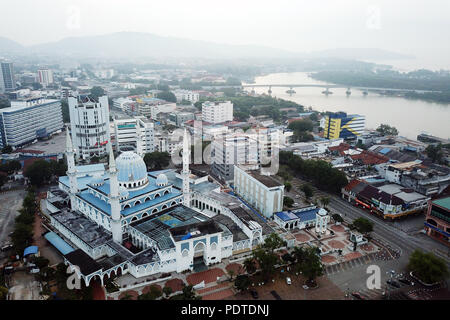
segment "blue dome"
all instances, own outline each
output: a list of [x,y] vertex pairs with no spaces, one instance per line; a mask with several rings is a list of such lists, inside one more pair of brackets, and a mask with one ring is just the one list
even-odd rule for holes
[[116,160],[116,165],[118,172],[118,181],[124,183],[134,182],[139,181],[144,179],[148,181],[147,173],[147,169],[145,164],[142,158],[135,153],[130,151],[122,153]]

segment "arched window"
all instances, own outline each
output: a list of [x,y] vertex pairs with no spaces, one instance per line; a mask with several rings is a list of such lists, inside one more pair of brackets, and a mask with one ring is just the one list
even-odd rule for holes
[[163,205],[162,208],[162,210],[164,210],[168,208],[168,206],[167,205]]
[[141,204],[141,202],[142,201],[138,200],[134,203],[135,206]]
[[163,194],[164,195],[169,194],[169,190],[165,190]]
[[154,197],[155,199],[161,196],[160,195],[159,193],[158,193],[156,193]]
[[158,208],[157,210],[156,208],[152,210],[152,214],[157,213],[158,212]]
[[144,201],[145,202],[149,201],[152,199],[150,197],[146,197]]
[[126,209],[130,208],[130,205],[128,204],[127,203],[124,207],[124,209]]
[[175,206],[176,204],[176,202],[174,200],[171,204],[171,206]]
[[132,218],[131,221],[132,222],[138,220],[138,218],[136,216]]
[[144,218],[148,216],[148,214],[146,211],[143,215],[142,213],[142,218]]

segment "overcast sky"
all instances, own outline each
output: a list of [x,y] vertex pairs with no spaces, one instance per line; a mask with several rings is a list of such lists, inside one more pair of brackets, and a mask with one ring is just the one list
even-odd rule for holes
[[133,31],[153,33],[164,36],[170,36],[232,44],[258,44],[300,52],[337,48],[378,48],[415,55],[424,59],[448,60],[450,56],[450,0],[349,0],[345,1],[329,0],[304,1],[298,0],[114,0],[17,0],[11,1],[1,0],[0,35],[27,45],[57,40],[70,36],[96,35],[122,31]]

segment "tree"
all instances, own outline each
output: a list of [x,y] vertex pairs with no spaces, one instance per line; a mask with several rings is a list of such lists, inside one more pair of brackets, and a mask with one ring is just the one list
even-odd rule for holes
[[0,165],[0,171],[4,172],[8,174],[11,174],[21,169],[21,167],[22,167],[20,162],[16,160],[10,160],[12,161],[8,161],[5,163]]
[[26,170],[24,175],[30,180],[31,185],[39,187],[40,186],[47,182],[50,178],[52,174],[52,173],[49,162],[48,162],[44,160],[37,160],[31,164]]
[[428,146],[425,151],[428,157],[435,163],[441,163],[443,158],[444,154],[442,150],[442,145],[440,144],[436,145],[438,146],[430,145]]
[[411,255],[409,260],[408,269],[414,273],[414,275],[426,283],[430,284],[444,280],[449,274],[448,270],[447,265],[445,261],[436,256],[431,252],[425,253],[418,249],[416,249]]
[[162,293],[162,291],[156,286],[151,284],[149,292],[142,294],[138,296],[138,300],[155,300],[160,297],[161,297]]
[[170,162],[170,154],[166,152],[151,152],[153,153],[149,153],[145,154],[144,159],[143,159],[148,169],[153,170],[160,170],[168,166]]
[[282,239],[280,237],[277,233],[271,233],[270,235],[265,238],[264,242],[263,247],[271,251],[272,253],[277,249],[286,245],[286,242]]
[[182,293],[171,297],[172,300],[201,300],[201,297],[197,296],[194,290],[192,285],[188,285],[188,286],[185,285],[182,290]]
[[392,125],[392,127],[386,124],[382,124],[375,130],[385,136],[388,135],[392,135],[397,136],[398,134],[398,130],[394,127]]
[[344,221],[342,217],[340,216],[342,215],[337,214],[333,214],[332,217],[335,222],[339,222],[342,223]]
[[248,274],[252,274],[256,272],[257,269],[256,266],[255,260],[252,258],[248,258],[244,261],[243,266],[244,264],[244,268]]
[[289,192],[292,188],[292,184],[289,182],[285,182],[285,185],[284,183],[286,191],[288,191]]
[[227,272],[230,277],[230,279],[228,280],[232,281],[233,279],[234,274],[235,274],[234,270],[230,270],[232,269],[228,270],[227,271]]
[[362,217],[355,219],[352,224],[358,231],[364,234],[365,234],[369,233],[373,231],[373,222],[372,222],[367,219],[363,217]]
[[9,108],[11,105],[9,99],[8,99],[5,97],[0,95],[0,109],[7,108]]
[[105,92],[103,88],[98,86],[94,86],[90,91],[90,96],[95,97],[93,98],[98,99],[100,97],[105,95]]
[[164,92],[160,92],[157,94],[157,98],[160,99],[170,102],[176,103],[177,101],[176,97],[172,92],[168,91],[162,91]]
[[291,198],[287,196],[284,196],[283,201],[283,205],[290,208],[291,207],[293,206],[294,202],[295,201]]
[[277,254],[273,253],[265,248],[260,246],[260,247],[253,251],[253,256],[260,266],[262,275],[265,280],[269,280],[269,279],[275,272],[275,265],[279,263],[279,258]]
[[235,280],[234,283],[235,288],[241,292],[244,291],[248,290],[251,284],[251,282],[250,278],[246,275],[238,275]]
[[308,184],[304,184],[301,188],[301,189],[304,193],[306,198],[310,199],[313,195],[313,191],[312,187]]
[[0,286],[0,300],[6,300],[7,296],[7,295],[9,291],[6,287],[2,286]]
[[163,289],[163,292],[166,298],[167,298],[171,295],[173,291],[171,287],[167,286],[166,285]]
[[300,263],[300,269],[303,275],[307,278],[307,282],[313,286],[315,283],[315,279],[323,274],[323,266],[319,252],[320,252],[317,247],[309,247],[303,250],[304,257]]
[[324,208],[326,208],[330,202],[330,198],[328,197],[321,197],[320,200],[321,203]]
[[40,83],[36,82],[35,82],[31,84],[33,85],[32,86],[33,90],[39,90],[43,88],[43,87]]

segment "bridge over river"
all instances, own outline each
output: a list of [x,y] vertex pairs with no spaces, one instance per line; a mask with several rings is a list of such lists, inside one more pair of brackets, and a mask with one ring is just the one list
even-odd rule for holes
[[369,91],[395,92],[403,92],[401,93],[410,92],[425,93],[432,92],[439,92],[441,91],[423,90],[408,89],[390,88],[367,87],[355,86],[350,86],[334,84],[243,84],[242,87],[245,88],[258,88],[265,87],[269,88],[269,90],[273,87],[283,87],[293,89],[293,88],[312,87],[323,88],[327,91],[332,88],[347,88],[348,90],[355,89],[361,90],[366,92]]

